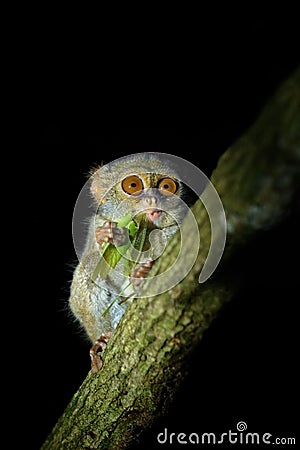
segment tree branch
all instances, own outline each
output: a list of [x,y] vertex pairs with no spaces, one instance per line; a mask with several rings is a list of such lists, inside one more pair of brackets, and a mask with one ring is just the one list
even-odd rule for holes
[[[281,87],[262,112],[255,124],[231,147],[222,156],[212,176],[212,181],[220,196],[225,209],[228,228],[228,238],[221,266],[210,280],[203,284],[198,285],[198,277],[210,245],[210,223],[201,200],[194,205],[193,210],[198,222],[201,235],[201,252],[193,268],[184,280],[171,290],[152,298],[138,299],[131,304],[118,327],[105,352],[103,370],[97,375],[89,374],[41,449],[124,449],[134,442],[144,429],[150,426],[160,414],[164,414],[186,372],[188,357],[199,343],[204,332],[224,303],[231,299],[238,286],[228,275],[228,268],[234,256],[261,231],[269,229],[282,221],[287,211],[294,209],[300,185],[300,73],[298,69]],[[180,236],[175,236],[155,267],[156,272],[161,272],[172,263],[180,244]],[[185,245],[193,247],[193,235]]]

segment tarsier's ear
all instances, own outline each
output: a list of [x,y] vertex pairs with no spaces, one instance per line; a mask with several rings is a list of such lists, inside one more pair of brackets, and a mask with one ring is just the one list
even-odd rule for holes
[[103,183],[101,183],[101,181],[100,170],[101,166],[99,166],[92,171],[94,172],[90,172],[90,177],[91,181],[90,190],[94,198],[97,202],[102,202],[105,189],[103,189]]
[[107,163],[102,160],[100,163],[101,164],[96,164],[95,162],[95,166],[90,167],[89,172],[88,170],[87,176],[88,178],[92,176]]

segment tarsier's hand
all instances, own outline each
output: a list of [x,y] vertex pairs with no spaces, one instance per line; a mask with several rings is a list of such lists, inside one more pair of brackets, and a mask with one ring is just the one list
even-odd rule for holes
[[121,246],[128,242],[129,238],[129,233],[127,228],[121,227],[117,227],[116,222],[110,221],[106,221],[103,225],[96,228],[95,233],[97,244],[102,248],[105,243],[110,243],[116,246]]
[[138,286],[147,275],[151,269],[154,263],[154,261],[150,259],[146,261],[138,263],[132,271],[130,275],[130,280],[132,285]]

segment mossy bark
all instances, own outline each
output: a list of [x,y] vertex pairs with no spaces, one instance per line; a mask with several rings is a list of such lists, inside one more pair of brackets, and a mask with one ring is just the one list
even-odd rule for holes
[[[150,426],[160,414],[164,414],[186,372],[188,357],[199,343],[204,332],[224,303],[231,299],[238,287],[228,274],[232,258],[240,252],[244,246],[260,232],[265,231],[277,224],[297,205],[297,197],[300,191],[300,73],[298,69],[281,87],[267,105],[254,125],[221,157],[212,177],[212,181],[220,196],[224,206],[228,227],[228,238],[222,262],[213,277],[204,284],[198,285],[198,277],[210,245],[210,224],[202,204],[199,200],[194,206],[193,211],[198,220],[201,237],[201,252],[194,266],[186,278],[174,288],[158,296],[134,301],[125,314],[105,352],[103,370],[95,376],[90,372],[41,449],[127,449],[146,427]],[[175,236],[155,267],[159,273],[168,267],[180,244],[179,236]],[[193,236],[186,245],[193,245]]]

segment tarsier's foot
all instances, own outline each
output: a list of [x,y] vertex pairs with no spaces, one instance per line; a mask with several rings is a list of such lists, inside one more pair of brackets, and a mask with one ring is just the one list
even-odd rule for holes
[[121,227],[117,227],[116,222],[110,221],[106,221],[103,225],[96,228],[95,233],[97,242],[101,249],[105,243],[110,243],[116,246],[120,246],[125,244],[129,238],[129,233],[127,228]]
[[91,364],[91,371],[94,373],[101,370],[103,365],[103,361],[99,353],[103,352],[105,349],[110,338],[112,334],[112,333],[107,332],[109,333],[103,334],[102,334],[100,338],[96,340],[93,346],[92,346],[90,350]]
[[130,276],[130,280],[133,285],[138,286],[147,275],[151,269],[154,263],[154,261],[150,259],[149,260],[142,262],[138,263],[132,271]]

